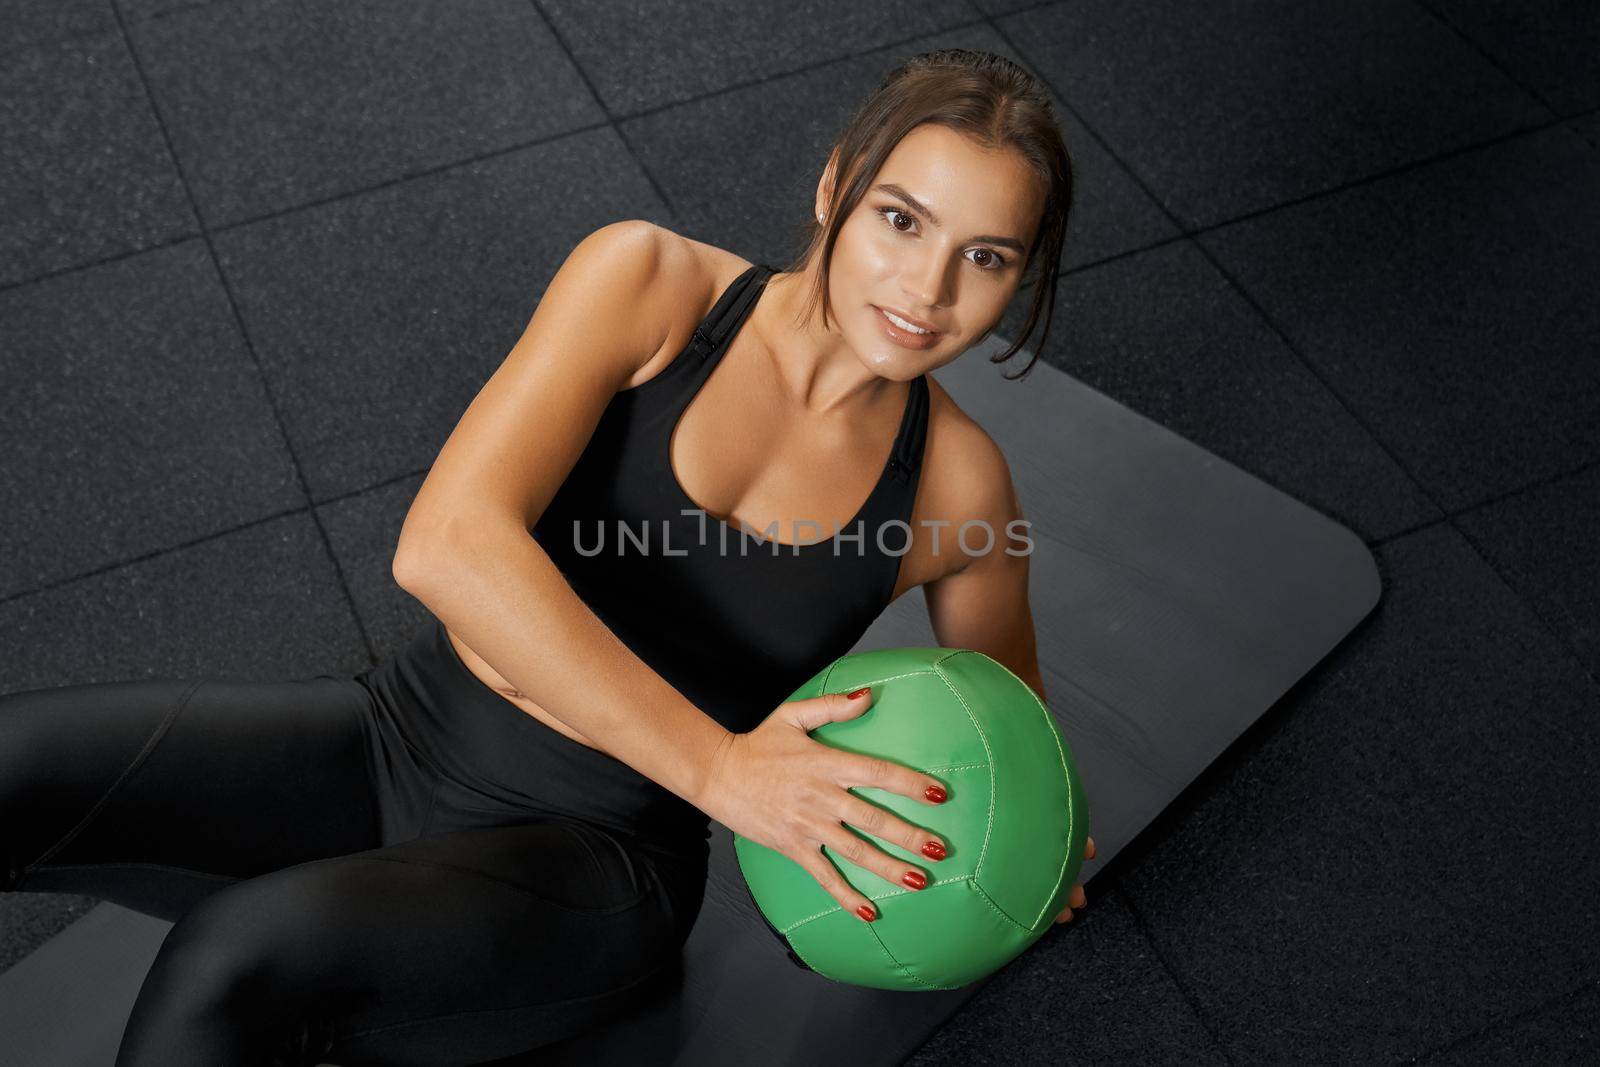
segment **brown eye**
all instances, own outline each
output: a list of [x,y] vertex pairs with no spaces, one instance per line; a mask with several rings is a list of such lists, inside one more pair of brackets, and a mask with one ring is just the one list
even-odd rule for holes
[[987,249],[980,248],[973,251],[987,257],[988,265],[974,261],[983,271],[1000,271],[1006,266],[1006,259]]
[[912,232],[896,225],[894,219],[898,217],[914,222],[910,215],[892,207],[878,208],[878,213],[883,217],[890,227],[901,233]]

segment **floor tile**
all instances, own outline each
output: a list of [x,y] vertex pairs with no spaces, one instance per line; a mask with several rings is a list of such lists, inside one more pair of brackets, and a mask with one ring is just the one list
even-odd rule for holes
[[671,222],[614,131],[606,127],[231,230],[216,237],[218,255],[316,501],[429,468],[470,402],[522,335],[549,279],[580,240],[603,225],[634,217]]
[[1600,111],[1595,111],[1582,118],[1573,120],[1569,125],[1584,139],[1591,145],[1600,150]]
[[1421,4],[1462,33],[1523,84],[1550,103],[1561,114],[1571,114],[1600,105],[1600,18],[1592,0],[1539,0],[1535,2],[1508,2],[1504,0],[1420,0]]
[[[833,143],[843,131],[853,109],[900,63],[927,50],[957,47],[987,50],[1019,60],[1002,38],[982,26],[935,35],[626,121],[619,126],[693,237],[780,265],[802,252],[816,190]],[[1054,99],[1079,182],[1061,263],[1067,268],[1172,238],[1177,230],[1129,176],[1077,122],[1068,107]]]
[[1376,0],[1329,0],[1292,4],[1247,0],[1201,5],[1174,0],[1087,0],[1041,7],[995,20],[1135,173],[1141,177],[1187,230],[1212,225],[1549,120],[1548,110],[1461,38],[1415,4]]
[[1395,1062],[1522,1012],[1600,972],[1600,916],[1590,888],[1600,876],[1600,803],[1591,784],[1600,746],[1593,719],[1600,691],[1458,534],[1440,525],[1396,540],[1380,551],[1387,593],[1373,617],[1176,803],[1166,818],[1125,852],[1121,883],[1166,959],[1236,1063]]
[[905,1063],[907,1067],[932,1067],[947,1064],[1139,1063],[1148,1067],[1159,1065],[1223,1064],[1227,1061],[1140,931],[1120,893],[1091,885],[1085,887],[1091,903],[1067,923],[1054,926],[1042,939],[1001,971]]
[[5,146],[6,167],[0,170],[0,287],[180,239],[199,230],[177,172],[120,33],[111,30],[0,52],[0,140]]
[[1590,982],[1572,993],[1558,997],[1521,1018],[1496,1027],[1442,1050],[1438,1054],[1419,1058],[1418,1062],[1431,1067],[1467,1067],[1471,1065],[1521,1063],[1552,1064],[1579,1064],[1595,1062],[1600,1045],[1600,983]]
[[68,273],[0,294],[0,390],[0,448],[6,456],[0,486],[0,513],[8,517],[0,536],[0,598],[214,534],[307,503],[259,372],[242,338],[205,244],[190,242]]
[[978,19],[981,14],[960,0],[887,0],[867,5],[841,0],[814,0],[801,6],[774,0],[706,3],[699,0],[663,0],[629,7],[625,14],[614,7],[577,0],[546,0],[540,5],[593,83],[608,112],[615,118],[787,73],[822,62]]
[[1199,239],[1440,505],[1453,512],[1600,457],[1600,307],[1591,296],[1600,267],[1600,154],[1559,125],[1204,234]]
[[[1179,242],[1073,274],[1060,285],[1050,336],[1040,353],[1043,361],[1350,527],[1367,540],[1380,539],[1441,515],[1407,474],[1191,242]],[[1027,389],[1026,378],[1012,387]]]
[[335,4],[305,4],[287,0],[251,0],[179,9],[166,17],[130,22],[130,35],[187,181],[208,227],[216,228],[588,126],[605,119],[592,95],[533,5],[521,0],[488,0],[462,5],[443,0],[349,0]]
[[140,678],[219,676],[265,680],[359,671],[370,665],[361,632],[325,544],[305,510],[244,527],[174,551],[167,551],[50,589],[0,602],[0,632],[6,636],[7,655],[0,659],[0,693],[47,686]]
[[1457,517],[1456,524],[1510,586],[1527,602],[1557,638],[1568,645],[1593,676],[1600,679],[1600,555],[1596,551],[1596,531],[1600,529],[1600,464],[1494,502]]
[[0,45],[0,53],[40,44],[55,42],[80,34],[99,33],[116,30],[115,19],[108,0],[6,0],[4,16],[4,41]]
[[318,512],[357,612],[378,657],[399,649],[430,616],[428,608],[395,582],[392,563],[405,517],[425,477],[421,474],[400,478],[368,491],[319,505]]

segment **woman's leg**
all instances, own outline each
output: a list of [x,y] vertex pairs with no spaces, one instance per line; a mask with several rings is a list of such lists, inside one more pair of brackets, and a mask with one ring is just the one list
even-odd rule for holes
[[[474,1062],[516,1053],[584,1030],[648,994],[654,972],[674,966],[701,899],[705,866],[658,860],[598,826],[496,802],[477,788],[458,788],[435,809],[441,783],[396,727],[426,720],[425,710],[383,704],[362,680],[322,677],[288,682],[152,681],[69,686],[0,696],[0,837],[6,888],[88,893],[176,921],[144,985],[125,1033],[121,1063],[315,1063],[331,1043],[340,1064]],[[453,689],[422,691],[465,716],[486,714]],[[513,743],[526,748],[534,733],[497,706]]]
[[581,1032],[636,1005],[680,959],[681,938],[673,919],[673,902],[693,901],[700,886],[676,885],[644,853],[592,825],[558,817],[511,825],[454,831],[268,873],[215,892],[175,925],[143,986],[124,1034],[117,1067],[336,1062],[346,1067],[467,1064],[514,1054]]
[[0,695],[0,848],[5,863],[0,889],[83,893],[164,918],[176,920],[200,899],[234,882],[295,863],[381,845],[365,732],[367,692],[355,678],[320,677],[290,681],[148,680],[70,685]]

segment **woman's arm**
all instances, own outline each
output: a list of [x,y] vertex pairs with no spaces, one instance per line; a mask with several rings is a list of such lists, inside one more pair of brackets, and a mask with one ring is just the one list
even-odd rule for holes
[[544,550],[519,523],[492,517],[450,528],[428,547],[416,548],[418,562],[401,584],[521,692],[611,755],[693,804],[697,802],[716,751],[732,734],[689,701],[627,647],[576,594]]
[[[1009,669],[1036,691],[1042,701],[1046,699],[1036,648],[1036,640],[1028,593],[1030,555],[1006,553],[1029,551],[1021,508],[1001,449],[973,425],[967,429],[974,432],[960,450],[965,468],[960,475],[974,501],[963,522],[975,517],[987,523],[995,541],[989,552],[968,558],[962,568],[924,585],[924,596],[937,643],[941,647],[970,649],[986,654]],[[940,541],[940,552],[962,552],[954,536]],[[968,535],[975,548],[983,539],[979,529]]]
[[[1007,524],[1024,519],[1003,453],[983,434],[981,442],[965,450],[964,456],[977,459],[969,468],[977,504],[972,511],[990,524],[996,540],[991,552],[974,557],[961,569],[927,584],[923,589],[938,646],[977,650],[1000,662],[1035,690],[1041,701],[1047,701],[1037,656],[1035,633],[1028,596],[1029,555],[1007,555],[1004,548],[1031,552],[1031,532],[1019,525],[1013,542]],[[1055,924],[1071,921],[1075,910],[1087,907],[1086,893],[1081,883],[1075,883],[1069,892],[1068,902],[1054,919]],[[1084,859],[1093,860],[1098,852],[1093,837],[1086,837]]]
[[393,564],[394,578],[524,695],[610,754],[693,804],[700,793],[715,754],[733,734],[697,708],[625,646],[575,593],[530,531],[578,460],[611,398],[656,352],[690,330],[698,272],[683,240],[646,222],[631,220],[603,227],[580,242],[552,280],[522,337],[466,410],[432,467],[405,520]]

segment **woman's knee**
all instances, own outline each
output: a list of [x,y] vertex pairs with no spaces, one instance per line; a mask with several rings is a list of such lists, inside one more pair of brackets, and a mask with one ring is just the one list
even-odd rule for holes
[[317,983],[316,925],[296,920],[296,898],[255,880],[237,883],[200,901],[172,927],[144,980],[126,1028],[118,1064],[197,1063],[270,1062],[259,1058],[271,1049],[271,1063],[317,1064],[331,1042],[339,1001]]
[[220,891],[197,904],[173,926],[159,949],[140,996],[156,998],[168,1010],[209,1011],[218,1005],[232,1004],[242,1000],[254,978],[259,974],[268,949],[261,927],[252,921],[247,909],[226,903],[227,891]]
[[336,971],[340,932],[355,922],[361,909],[372,905],[337,861],[314,861],[240,882],[207,896],[177,922],[160,949],[157,961],[190,985],[193,996],[212,1000],[250,998],[279,1005],[309,1004],[340,991]]

